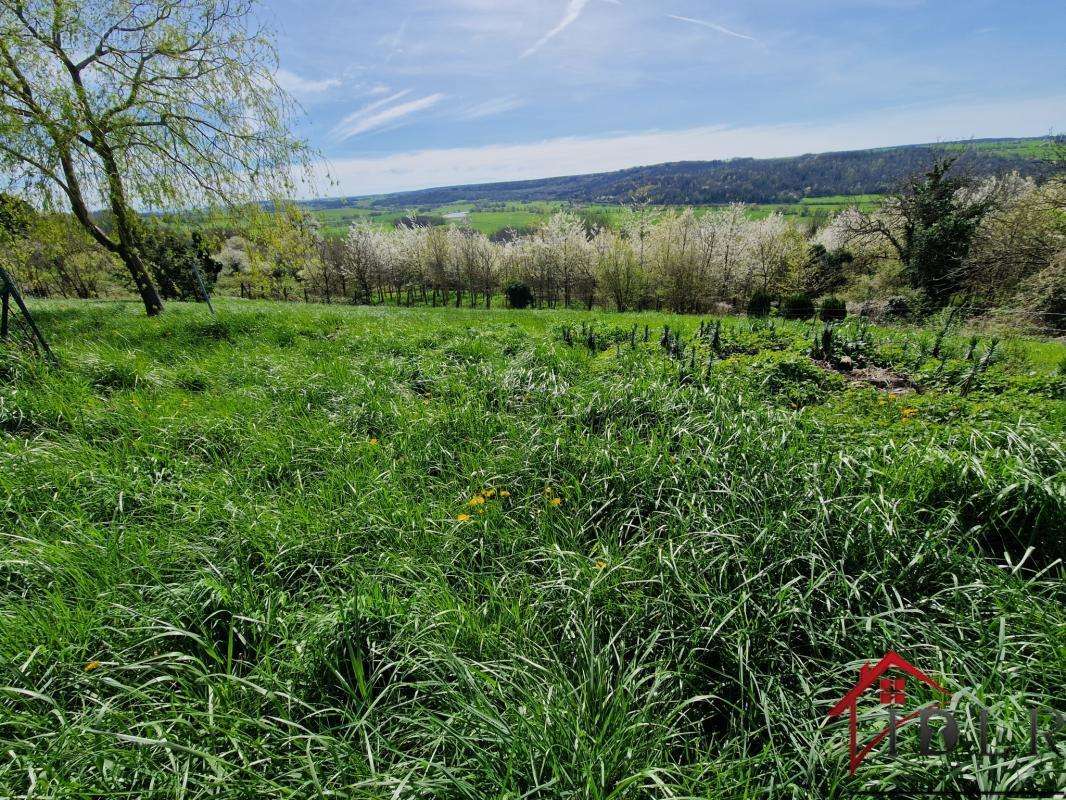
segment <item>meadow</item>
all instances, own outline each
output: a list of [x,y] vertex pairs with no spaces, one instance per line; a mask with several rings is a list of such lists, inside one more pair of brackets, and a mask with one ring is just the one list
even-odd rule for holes
[[[466,217],[461,220],[451,220],[451,224],[467,224],[473,229],[490,236],[506,229],[522,230],[542,225],[556,212],[575,206],[566,203],[537,201],[487,204],[455,203],[440,206],[411,208],[373,208],[366,205],[355,205],[339,208],[316,208],[311,211],[321,224],[323,236],[343,237],[352,223],[368,217],[384,228],[392,228],[399,221],[413,214],[422,214],[438,216],[465,211]],[[826,197],[807,198],[795,203],[754,204],[746,211],[750,219],[760,219],[776,212],[797,222],[817,219],[823,224],[833,214],[852,206],[868,211],[874,210],[881,202],[881,195],[838,195]],[[588,204],[577,207],[614,223],[622,210],[619,205]],[[706,205],[693,207],[696,214],[701,215],[721,206]],[[689,206],[662,206],[655,210],[682,210]]]
[[[200,306],[175,303],[153,320],[131,303],[34,302],[34,309],[62,365],[52,368],[15,342],[0,349],[0,740],[0,796],[596,798],[838,798],[866,790],[1062,790],[1066,768],[1054,751],[1027,757],[1029,702],[1062,709],[1066,664],[1062,533],[1066,519],[1066,345],[1017,337],[998,340],[930,327],[872,328],[852,319],[836,327],[831,344],[854,370],[831,369],[810,355],[825,340],[821,324],[605,313],[296,305],[219,300],[217,319]],[[920,758],[912,731],[902,735],[897,759],[878,752],[849,777],[846,724],[825,717],[865,664],[894,648],[954,692],[967,690],[994,711],[994,745],[1010,757]],[[975,742],[976,716],[960,715],[965,741]]]

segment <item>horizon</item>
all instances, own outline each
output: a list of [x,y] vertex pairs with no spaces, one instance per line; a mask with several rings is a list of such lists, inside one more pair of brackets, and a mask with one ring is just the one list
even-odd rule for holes
[[426,191],[526,184],[577,177],[623,173],[630,170],[686,164],[711,164],[744,161],[768,161],[849,153],[875,152],[879,150],[891,150],[907,148],[933,148],[950,145],[966,145],[993,142],[1034,141],[1046,141],[1050,146],[1060,138],[1061,134],[1048,134],[1043,136],[1023,137],[1009,136],[976,138],[965,140],[944,140],[932,142],[918,142],[850,150],[809,151],[785,156],[770,156],[766,157],[738,156],[715,159],[690,159],[675,161],[636,164],[613,170],[559,174],[548,174],[533,178],[447,185],[437,185],[408,190],[359,195],[318,195],[301,199],[297,202],[306,203],[348,200],[364,200],[419,193]]
[[278,32],[278,81],[302,106],[296,130],[323,156],[315,169],[317,184],[300,198],[369,196],[422,189],[597,173],[670,162],[782,157],[923,143],[1044,136],[1066,128],[1066,57],[1057,34],[1066,22],[1066,7],[1044,0],[1009,9],[989,0],[964,4],[921,0],[812,0],[800,9],[767,0],[716,3],[682,0],[653,5],[619,0],[443,0],[383,8],[323,0],[312,14],[293,0],[264,0],[261,21]]

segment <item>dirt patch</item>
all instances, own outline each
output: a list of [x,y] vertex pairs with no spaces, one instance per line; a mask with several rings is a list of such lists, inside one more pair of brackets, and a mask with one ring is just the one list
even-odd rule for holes
[[814,362],[825,369],[839,374],[852,383],[869,386],[893,395],[902,395],[920,392],[920,387],[906,376],[883,367],[869,366],[858,368],[852,366],[847,358],[836,364],[823,361]]

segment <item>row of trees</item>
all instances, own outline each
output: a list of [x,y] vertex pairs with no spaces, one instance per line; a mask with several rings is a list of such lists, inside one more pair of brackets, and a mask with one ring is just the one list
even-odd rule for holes
[[754,293],[827,295],[843,291],[858,300],[905,294],[916,305],[935,310],[961,294],[974,304],[1001,305],[1038,284],[1054,294],[1066,252],[1066,183],[1056,179],[1041,185],[1016,175],[973,181],[955,173],[950,159],[913,178],[877,212],[845,211],[812,234],[776,213],[758,220],[747,206],[736,204],[703,212],[662,210],[646,206],[626,209],[609,225],[593,226],[580,215],[561,211],[528,236],[489,238],[466,227],[404,225],[388,231],[365,219],[355,223],[343,239],[322,240],[313,221],[293,209],[271,242],[262,235],[230,239],[223,248],[221,286],[240,284],[242,296],[293,297],[339,302],[490,306],[506,285],[517,282],[529,286],[535,306],[604,307],[620,310],[663,308],[685,313],[702,313],[721,303],[741,304]]
[[509,283],[520,282],[530,287],[535,305],[546,307],[605,306],[624,311],[638,308],[665,307],[684,312],[705,312],[716,302],[738,300],[756,290],[787,291],[799,282],[809,256],[806,238],[780,215],[754,220],[740,204],[704,213],[627,210],[613,227],[589,229],[584,219],[571,212],[558,212],[530,236],[495,242],[468,227],[401,227],[390,232],[367,221],[356,222],[343,240],[321,241],[315,254],[296,275],[311,296],[328,301],[418,303],[491,306],[494,297]]
[[[741,203],[705,211],[673,211],[644,206],[625,209],[611,220],[592,220],[578,213],[559,212],[530,234],[489,238],[464,226],[421,226],[416,219],[388,230],[365,218],[353,225],[344,238],[324,238],[314,217],[293,205],[268,209],[246,205],[239,218],[201,219],[196,226],[141,219],[134,235],[152,277],[165,298],[196,299],[195,267],[215,291],[249,298],[300,299],[329,302],[491,306],[510,284],[525,284],[535,306],[628,309],[664,308],[685,313],[703,313],[722,303],[742,308],[753,294],[824,296],[841,293],[857,301],[905,294],[912,307],[938,308],[960,294],[972,304],[1023,305],[1045,315],[1047,325],[1061,324],[1066,237],[1066,182],[1054,180],[1041,185],[1015,176],[971,182],[954,173],[952,162],[942,162],[912,180],[875,213],[847,210],[813,233],[775,213],[760,219]],[[92,297],[115,285],[118,262],[66,215],[35,215],[26,235],[9,251],[19,253],[19,273],[28,293]]]

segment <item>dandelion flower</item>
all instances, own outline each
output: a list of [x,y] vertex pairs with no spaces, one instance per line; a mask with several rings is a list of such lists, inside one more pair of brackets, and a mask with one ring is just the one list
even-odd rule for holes
[[370,438],[368,443],[372,446],[378,446],[379,442],[379,438]]
[[550,505],[557,507],[561,505],[563,501],[561,497],[555,497],[550,500]]
[[493,498],[496,494],[496,490],[491,488],[483,491],[482,494],[485,498]]
[[465,522],[471,520],[471,516],[468,514],[462,513],[457,515],[456,519],[460,522]]
[[473,507],[481,505],[485,503],[485,498],[479,494],[471,498],[468,502],[468,506]]
[[84,671],[89,672],[97,669],[102,666],[100,661],[92,660],[87,663],[84,668]]
[[596,569],[601,570],[605,569],[607,565],[605,561],[601,559],[596,561],[595,565]]
[[912,417],[917,414],[917,409],[912,407],[908,407],[901,410],[901,415],[904,419],[908,419]]
[[508,491],[504,490],[499,492],[499,496],[502,498],[509,498],[512,494]]

